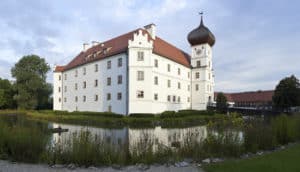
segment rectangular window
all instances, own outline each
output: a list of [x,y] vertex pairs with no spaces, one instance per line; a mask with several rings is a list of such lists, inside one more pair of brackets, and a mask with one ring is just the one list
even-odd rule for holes
[[112,106],[110,104],[108,107],[108,112],[112,112]]
[[111,84],[111,77],[108,77],[107,80],[107,86],[110,86]]
[[107,100],[111,100],[111,94],[109,93],[107,93]]
[[195,90],[198,91],[199,89],[199,85],[197,83],[195,86]]
[[64,80],[67,80],[67,74],[64,74]]
[[200,78],[200,74],[201,73],[197,72],[195,74],[196,79],[199,79]]
[[210,73],[208,73],[208,74],[208,78],[210,81],[211,77]]
[[158,77],[156,75],[154,78],[154,84],[157,85],[158,85]]
[[86,81],[84,81],[83,83],[83,87],[85,90],[86,86]]
[[182,74],[181,73],[181,71],[179,67],[178,69],[178,75]]
[[64,92],[67,92],[67,86],[64,87]]
[[58,87],[58,92],[61,92],[61,87]]
[[144,61],[144,52],[140,51],[137,52],[138,58],[137,60],[140,61]]
[[176,102],[176,96],[174,94],[173,98],[173,102]]
[[78,98],[79,97],[75,96],[75,102],[78,102]]
[[118,84],[122,84],[122,75],[118,75]]
[[137,90],[137,98],[144,98],[144,91],[139,90],[138,92]]
[[59,82],[61,79],[61,75],[59,75]]
[[87,68],[83,67],[83,75],[86,75],[86,69]]
[[190,72],[188,72],[188,78],[190,78]]
[[61,98],[59,98],[59,102],[61,102]]
[[198,67],[201,67],[201,61],[199,59],[196,63],[197,68]]
[[154,61],[154,65],[157,69],[158,67],[158,60],[156,58]]
[[167,71],[170,72],[171,68],[170,64],[168,64],[167,67]]
[[111,69],[111,61],[109,61],[111,60],[107,61],[107,69]]
[[154,100],[158,100],[158,94],[154,94]]
[[168,88],[172,87],[171,86],[171,80],[168,80],[167,83]]
[[95,101],[98,101],[98,95],[95,95],[94,98]]
[[95,64],[94,68],[95,66],[95,72],[98,72],[98,64]]
[[79,76],[78,75],[78,70],[75,70],[75,77]]
[[97,87],[98,85],[98,80],[95,80],[94,86]]
[[187,90],[190,91],[190,85],[188,85]]
[[78,90],[78,85],[79,84],[75,83],[75,90]]
[[83,102],[86,102],[86,96],[83,96]]
[[122,98],[122,93],[120,91],[117,95],[117,100],[121,100]]
[[137,71],[137,80],[139,81],[143,81],[144,79],[144,71]]
[[170,102],[171,100],[171,96],[169,94],[167,97],[167,101]]
[[178,89],[181,89],[181,84],[182,83],[178,82]]
[[119,58],[118,61],[118,67],[122,67],[122,58]]
[[178,103],[182,102],[181,101],[181,99],[179,95],[177,99]]
[[67,102],[67,98],[64,98],[64,102]]

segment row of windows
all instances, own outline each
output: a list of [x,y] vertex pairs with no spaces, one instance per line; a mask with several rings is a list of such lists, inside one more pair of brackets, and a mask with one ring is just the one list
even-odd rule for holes
[[[158,67],[158,61],[156,58],[154,61],[154,65],[157,69]],[[167,71],[170,72],[171,72],[171,65],[169,64],[167,64]],[[181,75],[181,69],[179,68],[177,68],[177,74],[180,75]],[[190,78],[190,72],[188,72],[188,78]]]
[[[140,51],[138,51],[137,54],[137,61],[144,61],[144,52]],[[158,64],[158,60],[156,59],[154,59],[154,65],[157,69],[159,65]],[[171,72],[171,65],[169,64],[167,64],[167,71],[170,72]],[[181,75],[181,70],[179,67],[177,70],[177,74],[180,75]],[[190,73],[188,71],[188,78],[190,77]]]
[[[170,102],[176,102],[180,103],[181,101],[181,97],[179,96],[176,97],[175,95],[172,96],[170,95],[167,96],[167,101]],[[137,98],[144,98],[144,91],[140,90],[138,90],[137,93]],[[109,101],[112,99],[111,93],[107,93],[106,96],[106,100]],[[122,100],[122,94],[123,93],[119,92],[117,94],[117,100]],[[154,100],[156,100],[156,102],[159,98],[158,94],[156,92],[154,95]],[[95,94],[94,97],[94,101],[98,101],[99,99],[99,95]],[[85,95],[83,96],[82,97],[82,102],[86,102],[87,98]],[[75,96],[75,100],[73,101],[78,102],[79,100],[78,96]],[[187,97],[187,102],[190,102],[190,97]],[[67,98],[65,96],[64,101],[65,102],[67,102]],[[59,98],[59,102],[61,102],[61,98]]]
[[[123,81],[122,76],[123,75],[118,75],[117,82],[117,84],[122,84]],[[111,77],[108,77],[107,80],[107,86],[110,86],[112,84],[112,80]],[[82,88],[85,89],[87,88],[87,84],[86,81],[83,81],[83,83]],[[94,80],[94,87],[98,87],[98,80]],[[75,83],[75,85],[74,89],[77,90],[78,90],[78,83]],[[64,86],[64,92],[67,92],[67,86]],[[61,92],[61,88],[59,86],[58,88],[58,92]]]
[[[123,93],[119,92],[117,94],[117,100],[122,100],[122,94]],[[107,93],[106,98],[107,101],[111,100],[112,96],[111,97],[111,93]],[[95,94],[97,95],[94,95],[94,101],[98,101],[99,99],[99,95]],[[82,102],[86,102],[87,98],[85,95],[83,96],[82,97]],[[78,102],[79,100],[78,96],[75,96],[75,100],[73,101]],[[67,102],[67,98],[65,96],[64,101],[65,102]],[[59,102],[61,102],[61,98],[59,98]]]
[[[176,102],[180,103],[181,102],[181,98],[180,96],[176,97],[174,94],[173,97],[171,95],[168,95],[167,97],[167,101],[170,102]],[[137,93],[137,98],[144,98],[144,91],[140,90],[138,90]],[[156,92],[154,95],[154,100],[156,100],[156,102],[159,98],[158,94]],[[190,102],[190,97],[188,97],[187,100],[187,102]],[[171,98],[171,96],[172,97],[172,101]]]
[[[198,79],[200,79],[200,72],[196,72],[195,74],[195,78]],[[208,74],[208,78],[210,81],[211,77],[211,74],[209,72]]]
[[[123,62],[122,58],[118,58],[118,62],[117,66],[120,67],[122,67],[123,66]],[[111,69],[112,65],[112,61],[110,60],[108,61],[107,62],[107,69]],[[94,64],[94,71],[97,72],[99,71],[99,66],[98,64]],[[82,70],[83,75],[86,75],[86,67],[83,67]],[[75,70],[75,72],[74,76],[77,77],[78,75],[78,70]],[[67,74],[64,74],[64,80],[67,80]],[[61,80],[61,76],[59,76],[59,80]]]

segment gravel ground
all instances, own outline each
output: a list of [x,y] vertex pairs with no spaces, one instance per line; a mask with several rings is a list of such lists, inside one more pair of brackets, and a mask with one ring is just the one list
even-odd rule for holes
[[147,166],[143,165],[131,166],[120,168],[105,167],[101,168],[92,167],[88,168],[74,168],[76,167],[72,165],[66,166],[68,167],[58,165],[51,167],[47,165],[39,164],[31,164],[17,163],[13,163],[6,161],[0,161],[0,172],[95,172],[99,171],[104,172],[118,172],[122,171],[135,172],[141,171],[150,172],[186,172],[184,171],[191,172],[203,172],[203,171],[195,166],[196,165],[191,164],[185,167],[176,167],[172,165],[168,167],[164,165],[155,165]]

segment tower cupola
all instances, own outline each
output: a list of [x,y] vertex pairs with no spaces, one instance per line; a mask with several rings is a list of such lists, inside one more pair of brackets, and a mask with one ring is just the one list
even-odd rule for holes
[[187,38],[191,46],[207,43],[211,46],[213,46],[215,42],[215,38],[211,31],[205,26],[203,22],[203,18],[201,14],[201,19],[200,24],[197,28],[193,30],[189,33]]

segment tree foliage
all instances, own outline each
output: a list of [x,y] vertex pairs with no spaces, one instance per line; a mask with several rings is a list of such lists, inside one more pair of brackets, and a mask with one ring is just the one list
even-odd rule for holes
[[289,111],[290,107],[296,106],[300,106],[300,84],[298,79],[293,75],[292,76],[282,79],[276,87],[275,90],[273,97],[273,104],[275,108],[286,111]]
[[25,56],[20,59],[11,70],[12,75],[16,80],[16,86],[17,94],[15,95],[15,99],[17,102],[18,108],[23,109],[34,109],[45,106],[45,104],[48,104],[50,94],[52,93],[52,88],[50,84],[46,83],[46,77],[47,73],[50,69],[50,66],[46,63],[45,59],[41,58],[36,55],[28,55],[30,56]]
[[227,108],[227,100],[226,96],[222,93],[218,93],[216,101],[216,107],[218,111],[222,112],[226,112]]
[[1,79],[0,77],[0,109],[10,109],[15,108],[16,105],[14,99],[13,101],[14,89],[13,85],[9,80],[5,79]]

